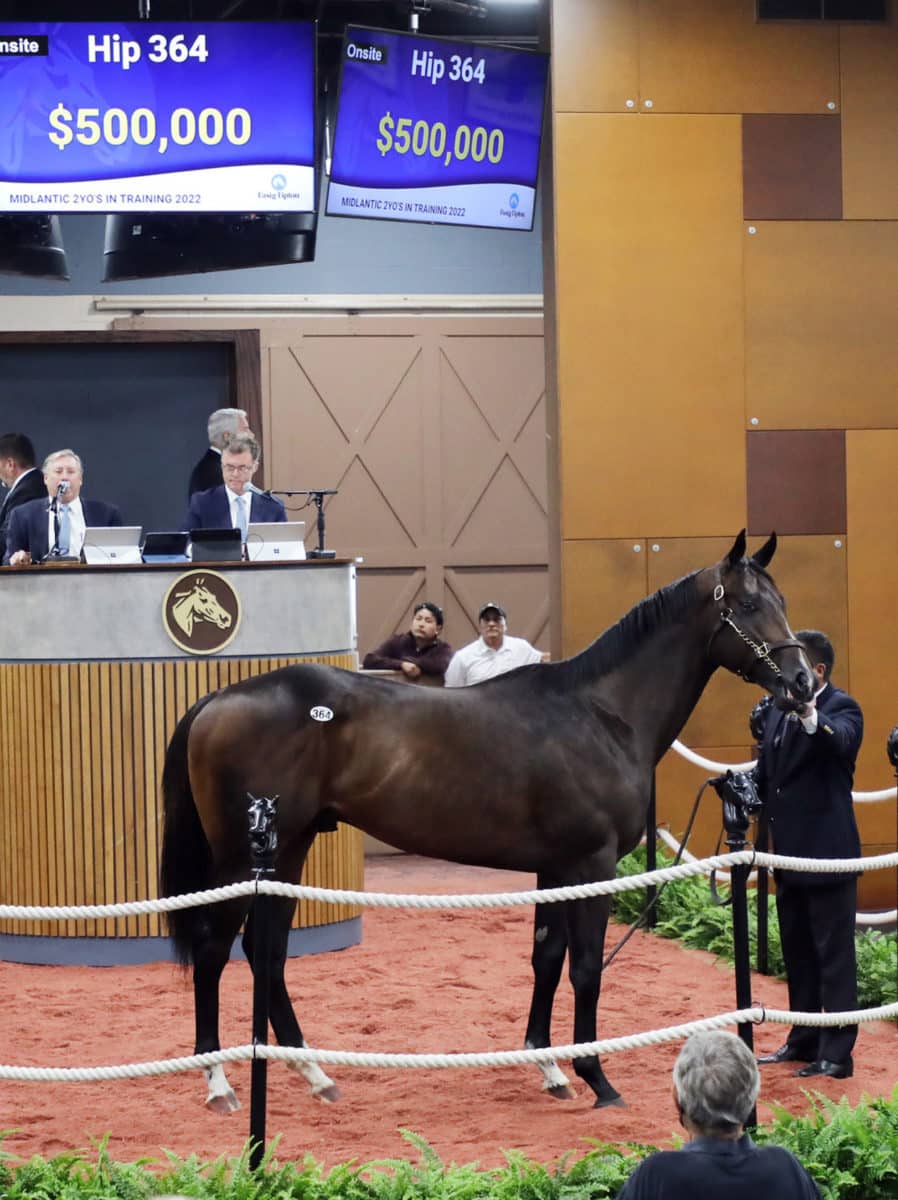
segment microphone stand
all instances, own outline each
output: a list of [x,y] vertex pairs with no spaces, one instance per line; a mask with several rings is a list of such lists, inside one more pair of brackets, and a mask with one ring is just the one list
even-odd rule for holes
[[317,511],[316,528],[317,526],[318,545],[307,553],[309,558],[324,559],[332,559],[336,557],[336,550],[325,549],[325,520],[323,504],[325,496],[338,494],[338,489],[306,489],[304,490],[288,490],[276,491],[272,490],[270,494],[288,497],[299,495],[306,495],[315,504]]

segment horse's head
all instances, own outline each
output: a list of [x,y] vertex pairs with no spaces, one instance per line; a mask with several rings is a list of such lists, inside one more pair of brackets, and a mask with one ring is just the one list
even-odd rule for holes
[[722,666],[770,691],[781,706],[810,699],[815,689],[813,671],[802,646],[795,637],[786,618],[785,601],[766,569],[775,551],[777,542],[775,532],[759,551],[749,558],[745,558],[746,538],[743,530],[726,556],[710,573],[709,603],[712,623],[707,652],[715,666]]
[[232,616],[225,609],[211,591],[205,587],[202,580],[198,580],[194,587],[193,600],[193,614],[195,620],[203,620],[213,623],[220,629],[228,629],[232,622]]

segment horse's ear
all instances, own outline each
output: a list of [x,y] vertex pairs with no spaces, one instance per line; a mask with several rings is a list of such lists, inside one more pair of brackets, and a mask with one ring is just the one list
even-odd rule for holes
[[745,553],[746,545],[746,530],[742,529],[729,552],[725,557],[725,561],[727,568],[732,568],[742,559]]
[[775,532],[772,532],[770,537],[766,543],[752,556],[752,561],[761,568],[766,568],[775,553],[777,545],[777,536]]

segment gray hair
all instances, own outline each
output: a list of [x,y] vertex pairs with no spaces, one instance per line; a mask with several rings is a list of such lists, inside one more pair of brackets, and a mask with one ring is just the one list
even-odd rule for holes
[[66,448],[49,453],[43,462],[42,466],[42,470],[45,475],[52,463],[56,460],[63,457],[72,457],[76,462],[79,470],[83,476],[83,464],[79,455],[69,448]]
[[232,408],[223,408],[214,411],[208,418],[208,438],[210,445],[222,449],[229,439],[226,435],[234,435],[237,431],[241,417],[248,421],[247,413],[243,410]]
[[673,1070],[673,1080],[682,1113],[703,1133],[732,1133],[745,1124],[756,1102],[760,1087],[760,1077],[753,1053],[741,1039],[727,1030],[698,1032],[689,1038],[680,1053]]
[[261,448],[253,434],[247,431],[233,434],[223,449],[229,453],[239,454],[246,451],[250,452],[254,463],[259,462],[261,455]]

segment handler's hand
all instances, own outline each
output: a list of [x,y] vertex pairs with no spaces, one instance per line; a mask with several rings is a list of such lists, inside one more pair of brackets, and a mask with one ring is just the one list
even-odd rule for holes
[[18,550],[10,558],[9,566],[26,566],[32,564],[32,558],[30,552],[25,550]]
[[420,668],[414,663],[407,661],[402,661],[401,668],[404,673],[411,678],[418,678],[421,673]]

